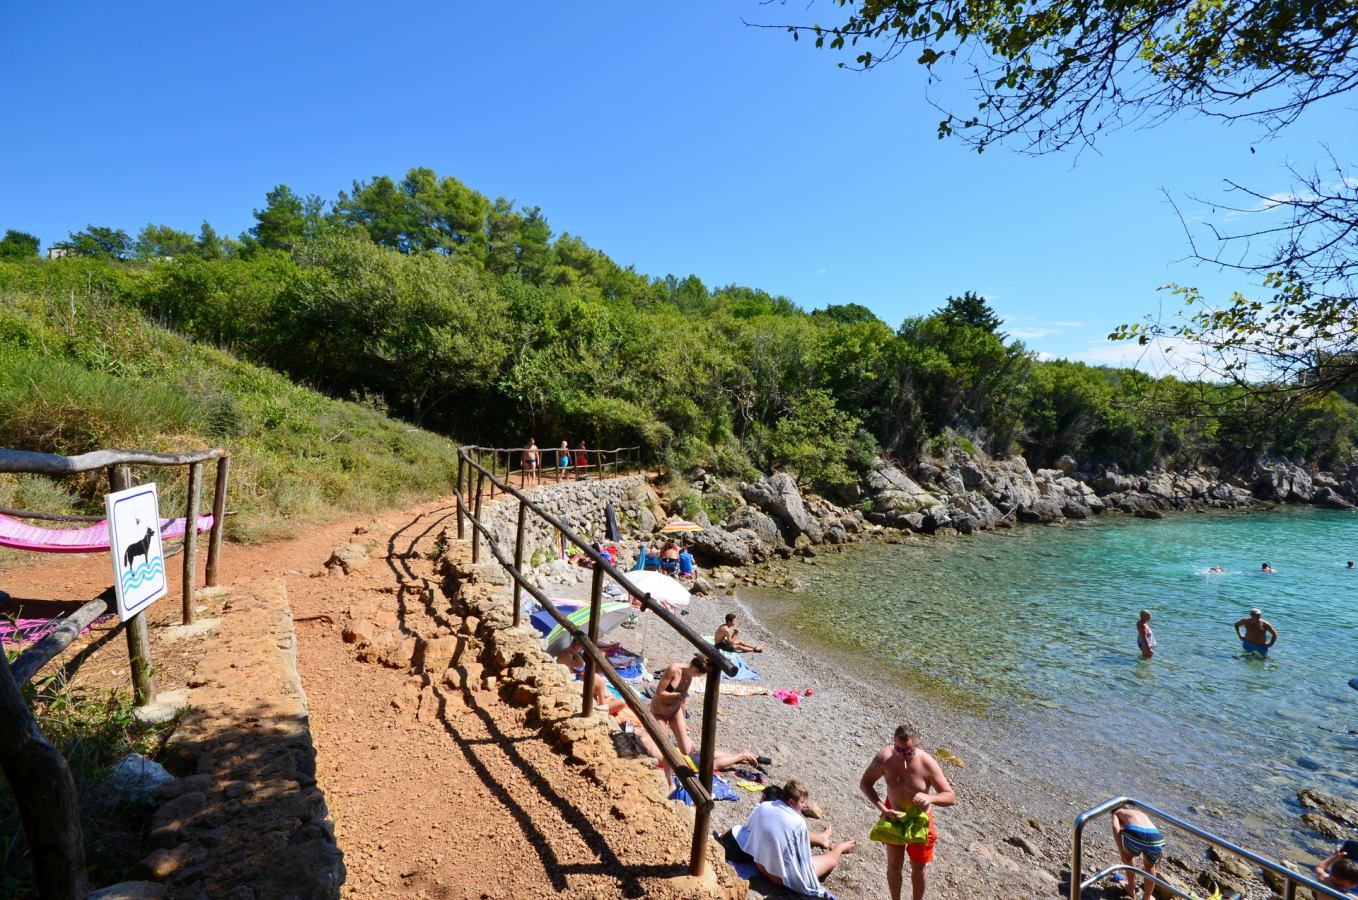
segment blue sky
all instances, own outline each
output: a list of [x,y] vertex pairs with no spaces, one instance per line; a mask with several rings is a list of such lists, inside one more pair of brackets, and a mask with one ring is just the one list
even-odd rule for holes
[[1217,297],[1248,284],[1187,262],[1183,231],[1162,190],[1179,199],[1189,217],[1208,213],[1187,195],[1217,195],[1225,177],[1271,193],[1289,189],[1288,163],[1309,167],[1326,145],[1343,159],[1354,140],[1351,102],[1313,111],[1279,138],[1201,118],[1113,134],[1094,152],[1029,159],[999,148],[979,156],[934,134],[939,114],[926,103],[923,71],[907,59],[865,75],[836,69],[834,55],[740,23],[831,16],[829,4],[766,6],[755,0],[697,0],[685,4],[409,2],[395,6],[346,2],[72,4],[11,0],[0,7],[0,72],[8,83],[6,140],[0,141],[0,228],[22,228],[51,243],[90,223],[136,230],[150,221],[195,231],[203,219],[231,235],[248,228],[265,192],[278,183],[331,199],[354,180],[425,165],[487,193],[542,207],[556,232],[569,231],[649,275],[697,273],[709,286],[738,282],[786,295],[807,309],[833,303],[862,302],[893,326],[968,289],[986,294],[1007,320],[1008,331],[1043,353],[1102,362],[1124,358],[1129,349],[1102,341],[1113,326],[1174,305],[1157,287],[1173,280],[1198,285]]

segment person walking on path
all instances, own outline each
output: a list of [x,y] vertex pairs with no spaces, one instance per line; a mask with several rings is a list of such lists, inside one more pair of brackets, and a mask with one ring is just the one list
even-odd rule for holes
[[1153,657],[1156,644],[1150,623],[1152,614],[1149,610],[1142,608],[1137,626],[1137,643],[1143,659],[1149,659]]
[[[931,755],[918,748],[918,734],[912,726],[903,724],[896,729],[892,744],[877,753],[860,779],[860,790],[882,815],[870,837],[885,844],[887,856],[887,883],[891,900],[900,900],[904,860],[908,854],[911,865],[912,900],[923,900],[926,888],[925,866],[932,860],[936,841],[933,807],[952,807],[956,801],[955,793],[939,764]],[[884,778],[886,782],[886,799],[878,796],[876,783]]]
[[571,456],[567,441],[563,440],[557,452],[558,472],[558,477],[568,477],[571,466]]
[[659,722],[668,724],[674,736],[681,753],[691,756],[695,747],[688,731],[686,719],[686,703],[693,679],[700,675],[706,675],[709,670],[708,658],[702,654],[696,654],[687,665],[677,662],[666,668],[657,685],[655,693],[651,700],[651,712]]
[[523,453],[523,465],[526,482],[533,485],[539,485],[539,475],[540,453],[539,449],[534,438],[530,438],[530,443],[528,447]]
[[574,454],[575,459],[576,475],[578,479],[581,473],[585,472],[590,466],[588,451],[585,441],[581,440],[578,444]]
[[[1122,807],[1112,812],[1112,827],[1115,844],[1124,865],[1133,865],[1136,857],[1142,857],[1144,871],[1154,876],[1156,865],[1164,851],[1165,839],[1154,821],[1140,810],[1130,807]],[[1136,890],[1136,875],[1128,872],[1125,890],[1128,896],[1135,900]],[[1155,884],[1150,878],[1144,878],[1143,890],[1145,900],[1151,900]]]
[[1250,611],[1249,616],[1238,621],[1234,627],[1245,651],[1266,655],[1278,638],[1278,634],[1272,625],[1266,620],[1262,619],[1261,610],[1253,607]]

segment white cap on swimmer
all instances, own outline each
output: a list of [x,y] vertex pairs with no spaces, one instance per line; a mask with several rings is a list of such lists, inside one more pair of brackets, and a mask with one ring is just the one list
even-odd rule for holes
[[1260,616],[1262,611],[1258,608],[1253,608],[1249,611],[1251,616]]

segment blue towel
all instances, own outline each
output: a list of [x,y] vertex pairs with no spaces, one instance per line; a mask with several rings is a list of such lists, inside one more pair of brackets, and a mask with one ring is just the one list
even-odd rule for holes
[[[714,774],[712,791],[714,800],[721,801],[735,801],[741,798],[739,793],[720,777]],[[677,778],[672,776],[672,783],[676,787],[667,799],[674,800],[680,800],[689,806],[693,805],[690,795]]]
[[736,675],[722,676],[728,680],[739,681],[760,681],[762,676],[746,662],[743,654],[736,652],[722,651],[725,656],[737,666]]

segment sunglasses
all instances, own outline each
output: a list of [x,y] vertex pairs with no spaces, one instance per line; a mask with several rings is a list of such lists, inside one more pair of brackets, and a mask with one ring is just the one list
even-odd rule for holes
[[904,747],[897,743],[894,746],[897,751],[904,755],[907,759],[912,757],[917,748],[912,746],[910,747]]

